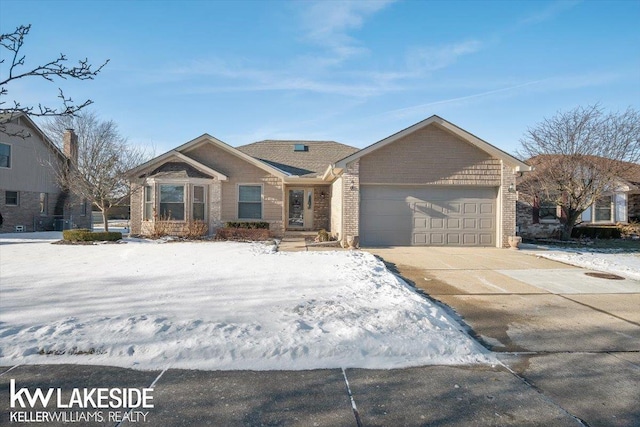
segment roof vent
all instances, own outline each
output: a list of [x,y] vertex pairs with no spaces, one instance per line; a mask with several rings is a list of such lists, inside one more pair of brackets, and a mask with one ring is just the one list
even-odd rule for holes
[[307,152],[309,151],[309,147],[307,145],[303,144],[294,144],[294,151],[297,152]]

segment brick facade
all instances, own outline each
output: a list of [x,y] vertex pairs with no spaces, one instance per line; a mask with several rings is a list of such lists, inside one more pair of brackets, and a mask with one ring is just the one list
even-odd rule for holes
[[323,229],[328,231],[330,228],[331,204],[331,186],[319,186],[314,188],[313,215],[313,226],[314,230],[319,230]]
[[59,230],[73,228],[91,228],[91,207],[87,201],[86,209],[82,207],[83,202],[75,198],[65,203],[64,212],[60,215],[55,215],[56,206],[60,193],[46,193],[46,209],[41,214],[40,197],[42,192],[18,191],[18,206],[6,204],[6,190],[0,188],[0,212],[3,217],[3,223],[0,232],[16,232],[16,226],[21,226],[25,232]]
[[429,125],[410,134],[365,156],[360,159],[360,180],[362,184],[404,184],[437,185],[458,185],[496,187],[501,184],[501,162],[478,148],[435,125]]

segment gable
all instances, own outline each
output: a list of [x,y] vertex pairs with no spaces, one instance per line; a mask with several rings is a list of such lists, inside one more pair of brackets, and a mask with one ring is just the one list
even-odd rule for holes
[[501,161],[476,146],[435,124],[430,124],[400,137],[391,143],[363,155],[360,159],[360,180],[362,184],[386,183],[397,184],[481,185],[494,186],[500,184],[501,172]]
[[211,168],[219,171],[228,177],[247,176],[254,176],[275,175],[272,173],[268,172],[254,164],[229,152],[229,151],[212,144],[202,144],[188,150],[185,150],[184,154],[189,157]]
[[338,161],[335,166],[341,169],[345,169],[346,165],[386,146],[394,143],[426,127],[435,125],[443,129],[472,145],[485,152],[493,158],[498,159],[506,164],[511,166],[517,171],[528,171],[532,170],[530,166],[485,141],[449,122],[435,115],[426,119],[369,146],[353,154]]

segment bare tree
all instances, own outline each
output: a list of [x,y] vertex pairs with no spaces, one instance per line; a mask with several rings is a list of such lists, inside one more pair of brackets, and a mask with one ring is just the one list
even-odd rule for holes
[[569,239],[572,231],[584,211],[603,195],[621,184],[621,179],[630,168],[640,161],[640,114],[631,107],[622,113],[606,112],[597,104],[592,106],[579,107],[567,112],[560,112],[550,119],[545,119],[533,127],[528,129],[521,141],[522,149],[520,153],[536,169],[531,173],[526,175],[519,185],[519,190],[526,195],[547,201],[561,207],[562,239]]
[[73,193],[92,201],[102,214],[105,231],[108,231],[108,213],[112,207],[122,205],[130,198],[130,188],[126,172],[151,157],[146,150],[129,145],[126,139],[121,135],[115,122],[111,120],[107,121],[101,121],[94,112],[83,111],[74,116],[58,116],[50,119],[43,125],[43,129],[53,141],[61,145],[65,131],[72,128],[78,137],[78,153],[77,164],[69,164],[57,168],[57,177],[62,187]]
[[[5,125],[20,113],[24,113],[33,116],[47,117],[66,116],[72,116],[94,102],[89,99],[77,105],[70,97],[66,97],[60,87],[58,91],[58,97],[61,101],[63,107],[55,108],[44,104],[32,105],[23,105],[17,100],[8,101],[9,86],[12,82],[30,77],[38,77],[53,82],[57,79],[63,79],[92,80],[110,60],[106,60],[100,67],[94,69],[87,59],[79,60],[76,66],[66,66],[68,58],[63,54],[41,65],[26,68],[25,57],[21,52],[25,39],[31,29],[31,25],[21,25],[14,31],[10,33],[0,34],[0,46],[4,49],[4,53],[0,53],[0,132],[6,134],[7,130]],[[28,137],[28,134],[17,134],[13,136]],[[6,64],[7,58],[10,62]]]

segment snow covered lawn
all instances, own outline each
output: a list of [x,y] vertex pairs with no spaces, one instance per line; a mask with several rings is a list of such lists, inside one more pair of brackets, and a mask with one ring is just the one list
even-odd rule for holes
[[67,363],[98,364],[149,369],[171,367],[215,370],[250,369],[254,370],[331,368],[342,367],[389,368],[433,364],[491,363],[492,357],[464,333],[445,313],[395,277],[371,254],[360,252],[322,252],[276,253],[273,246],[258,244],[223,243],[157,243],[130,239],[129,243],[86,246],[53,245],[46,241],[32,240],[25,236],[0,235],[0,366],[24,363]]
[[632,279],[640,280],[640,253],[628,253],[602,252],[586,249],[558,249],[554,248],[548,251],[535,251],[535,255],[592,270],[611,273]]

